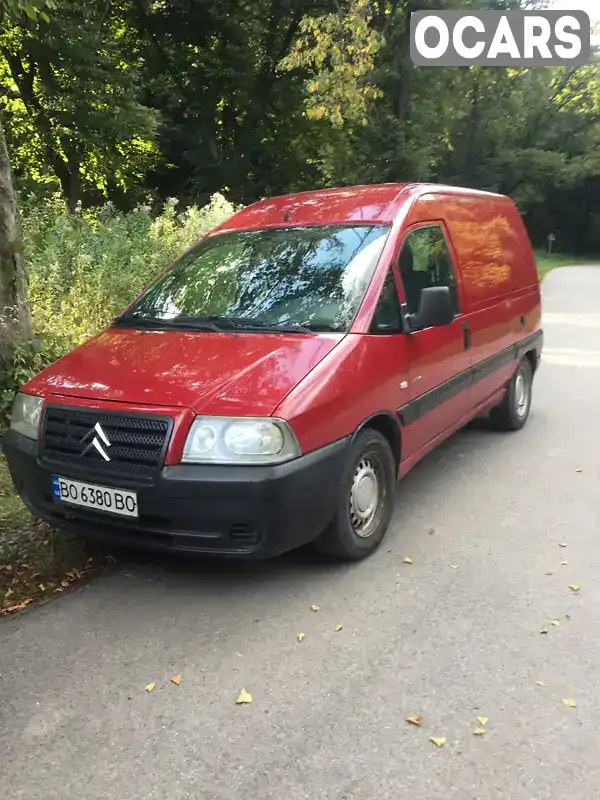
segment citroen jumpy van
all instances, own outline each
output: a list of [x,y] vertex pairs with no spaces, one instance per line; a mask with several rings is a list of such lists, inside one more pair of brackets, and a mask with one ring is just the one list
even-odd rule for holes
[[342,558],[359,559],[373,551],[384,537],[392,513],[395,483],[425,454],[482,411],[490,411],[494,424],[505,430],[520,430],[530,413],[532,382],[541,355],[540,292],[533,254],[524,225],[512,201],[504,196],[445,186],[386,184],[310,192],[280,197],[250,205],[209,234],[141,294],[108,328],[33,378],[16,398],[10,430],[2,441],[15,486],[33,513],[49,522],[130,545],[259,557],[271,556],[314,540],[321,549]]

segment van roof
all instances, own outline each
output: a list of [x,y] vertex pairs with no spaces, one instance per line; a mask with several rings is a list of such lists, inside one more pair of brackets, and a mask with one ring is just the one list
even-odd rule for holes
[[387,183],[375,185],[362,185],[302,192],[284,195],[262,200],[244,208],[212,231],[210,235],[227,231],[302,225],[365,223],[391,224],[402,206],[425,194],[440,194],[478,197],[505,201],[509,200],[502,195],[459,187],[430,183]]

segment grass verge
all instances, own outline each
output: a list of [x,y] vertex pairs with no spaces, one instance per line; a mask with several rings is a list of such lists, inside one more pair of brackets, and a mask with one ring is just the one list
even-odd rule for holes
[[0,615],[10,614],[21,610],[32,602],[50,598],[65,591],[72,585],[93,574],[109,561],[108,555],[90,550],[83,541],[63,531],[54,529],[39,520],[33,519],[14,491],[6,463],[0,454]]
[[583,264],[592,264],[596,263],[600,264],[600,256],[577,256],[561,254],[561,253],[550,255],[540,253],[536,253],[536,262],[539,276],[541,280],[554,268]]

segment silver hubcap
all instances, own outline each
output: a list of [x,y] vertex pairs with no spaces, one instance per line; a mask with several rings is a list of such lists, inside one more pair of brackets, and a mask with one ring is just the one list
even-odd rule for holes
[[372,534],[376,526],[377,511],[381,494],[378,473],[378,465],[372,457],[366,456],[358,463],[352,482],[349,499],[351,524],[356,534],[362,538],[366,538]]
[[522,418],[527,414],[529,403],[530,389],[529,384],[521,369],[516,376],[515,387],[515,407],[516,413],[519,418]]

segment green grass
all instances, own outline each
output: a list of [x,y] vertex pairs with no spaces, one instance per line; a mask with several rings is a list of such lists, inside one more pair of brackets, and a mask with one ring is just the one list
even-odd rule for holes
[[560,253],[549,256],[545,254],[536,253],[536,262],[540,279],[543,279],[551,270],[555,268],[580,264],[591,264],[596,263],[600,264],[600,257],[588,256],[576,256]]

